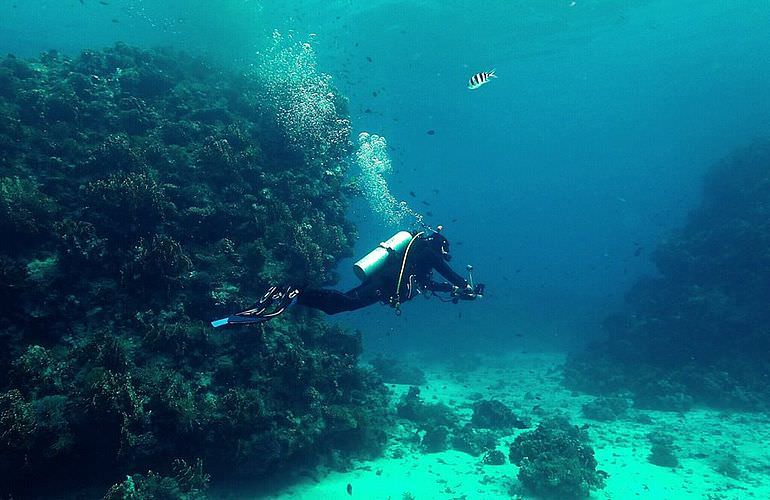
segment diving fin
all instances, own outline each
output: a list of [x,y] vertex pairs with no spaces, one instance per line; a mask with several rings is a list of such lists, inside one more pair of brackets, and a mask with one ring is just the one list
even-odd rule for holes
[[[287,287],[280,289],[272,285],[258,302],[256,306],[226,318],[219,319],[211,322],[212,327],[217,328],[224,326],[235,325],[249,325],[258,324],[271,319],[281,314],[296,301],[296,298],[299,294],[299,290],[294,287]],[[273,310],[268,313],[268,307],[275,306]]]
[[217,328],[229,324],[229,318],[230,317],[217,320],[211,322],[212,327]]

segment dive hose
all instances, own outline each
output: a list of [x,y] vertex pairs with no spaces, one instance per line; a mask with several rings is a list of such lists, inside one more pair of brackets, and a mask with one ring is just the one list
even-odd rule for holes
[[396,310],[398,315],[400,312],[400,290],[407,260],[411,247],[415,240],[421,236],[425,231],[420,231],[414,235],[409,243],[406,248],[402,262],[399,274],[396,290],[394,303],[392,305]]

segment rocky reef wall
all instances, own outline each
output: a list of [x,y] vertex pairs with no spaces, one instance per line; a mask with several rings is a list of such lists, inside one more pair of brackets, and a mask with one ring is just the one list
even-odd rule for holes
[[[264,476],[297,463],[339,465],[352,456],[377,454],[384,442],[385,390],[377,378],[357,367],[361,338],[328,326],[314,314],[296,312],[252,331],[210,332],[206,321],[255,300],[269,283],[333,284],[333,265],[350,251],[356,232],[345,216],[346,160],[351,148],[345,101],[315,68],[311,47],[276,37],[272,61],[247,72],[228,72],[170,50],[142,50],[119,44],[103,51],[88,51],[72,59],[50,52],[35,60],[0,59],[0,336],[0,494],[27,495],[121,482],[128,474],[153,470],[149,477],[136,475],[113,488],[113,493],[162,483],[157,473],[168,473],[176,489],[201,490],[209,477]],[[294,71],[282,76],[279,55]]]
[[608,318],[605,324],[608,338],[592,347],[588,352],[572,356],[565,372],[565,381],[573,388],[606,394],[632,390],[636,406],[683,411],[696,403],[743,409],[767,409],[770,404],[770,362],[767,357],[770,347],[770,192],[770,141],[764,140],[735,152],[714,166],[706,175],[702,203],[690,215],[686,224],[658,247],[653,256],[660,276],[642,280],[627,294],[628,310]]

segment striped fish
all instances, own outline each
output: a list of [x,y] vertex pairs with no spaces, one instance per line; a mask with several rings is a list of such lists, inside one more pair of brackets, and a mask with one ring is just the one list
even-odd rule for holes
[[486,83],[492,78],[496,78],[495,71],[494,69],[488,72],[481,72],[476,74],[471,77],[468,83],[468,89],[474,90]]

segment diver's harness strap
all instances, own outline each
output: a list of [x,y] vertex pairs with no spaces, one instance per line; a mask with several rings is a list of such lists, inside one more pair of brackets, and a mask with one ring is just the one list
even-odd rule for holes
[[[465,289],[455,286],[451,292],[449,299],[445,299],[437,295],[434,291],[430,291],[432,295],[438,297],[441,301],[450,302],[457,304],[461,300],[474,300],[483,296],[485,286],[482,284],[474,284],[473,275],[473,266],[469,264],[466,268],[468,272],[468,282],[469,288]],[[413,243],[418,238],[425,232],[421,231],[414,235],[408,245],[404,253],[394,296],[391,296],[388,302],[394,309],[397,315],[401,315],[401,291],[407,259]],[[407,277],[407,300],[411,299],[415,293],[421,293],[420,287],[416,284],[416,276],[412,274]]]
[[[405,250],[400,270],[397,284],[395,292],[395,295],[390,298],[389,303],[395,310],[397,315],[401,314],[400,306],[401,302],[401,295],[400,297],[402,282],[407,261],[412,245],[420,236],[424,234],[424,231],[420,231],[415,234],[410,241]],[[407,281],[409,282],[409,298],[411,298],[411,293],[413,286],[412,280],[414,276],[410,276]]]

